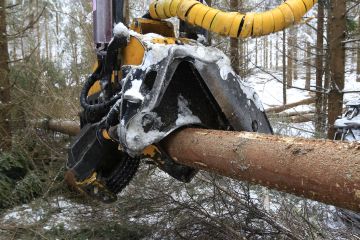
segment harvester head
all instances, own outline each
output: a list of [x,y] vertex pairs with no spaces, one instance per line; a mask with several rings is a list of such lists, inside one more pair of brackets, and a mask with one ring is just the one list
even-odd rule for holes
[[[100,30],[99,23],[95,23],[95,42],[97,47],[98,61],[96,69],[85,84],[81,96],[81,104],[84,109],[81,117],[82,131],[70,149],[68,165],[68,182],[74,187],[105,202],[116,200],[115,195],[126,186],[138,168],[139,159],[147,159],[178,180],[185,182],[191,181],[197,170],[177,163],[161,147],[162,140],[179,129],[191,126],[213,129],[257,132],[271,134],[272,130],[258,96],[248,84],[241,80],[231,67],[229,59],[224,53],[217,49],[190,38],[176,38],[173,24],[159,19],[169,17],[166,13],[170,13],[170,5],[161,10],[155,3],[146,18],[135,19],[128,30],[121,21],[114,28],[111,40],[102,28],[100,36],[96,31]],[[198,37],[196,28],[187,28],[183,26],[182,29],[190,29],[190,36]],[[188,7],[201,6],[194,0],[188,0]],[[103,25],[108,29],[108,22],[105,18]],[[119,9],[112,5],[110,9]],[[164,17],[158,11],[164,11]],[[99,6],[94,9],[99,11]]]

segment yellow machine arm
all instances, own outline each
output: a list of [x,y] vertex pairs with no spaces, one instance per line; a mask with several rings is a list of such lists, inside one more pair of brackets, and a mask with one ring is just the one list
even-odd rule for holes
[[263,36],[283,30],[289,26],[299,22],[306,12],[310,10],[317,1],[318,0],[288,0],[279,6],[271,10],[260,13],[254,13],[252,12],[243,14],[235,12],[224,12],[220,10],[209,7],[195,0],[154,0],[150,5],[150,14],[153,19],[166,19],[172,17],[177,17],[186,22],[203,28],[209,31],[234,38],[243,38]]

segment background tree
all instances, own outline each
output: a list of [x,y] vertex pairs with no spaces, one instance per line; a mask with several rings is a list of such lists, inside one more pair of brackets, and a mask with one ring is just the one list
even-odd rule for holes
[[346,36],[346,1],[338,0],[332,0],[331,2],[329,22],[329,37],[330,63],[330,90],[328,100],[328,121],[329,125],[328,130],[328,138],[333,138],[335,131],[333,125],[337,117],[342,114],[343,100],[344,79],[345,69],[345,48],[344,43]]
[[11,123],[11,116],[10,112],[11,102],[11,86],[9,76],[10,69],[9,68],[9,56],[7,34],[7,28],[6,13],[7,5],[5,0],[0,0],[0,139],[1,137],[0,146],[0,152],[5,151],[10,151],[12,144],[12,135],[10,121]]

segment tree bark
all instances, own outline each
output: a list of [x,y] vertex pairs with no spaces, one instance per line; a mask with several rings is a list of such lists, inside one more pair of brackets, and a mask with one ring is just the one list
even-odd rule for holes
[[[324,72],[323,61],[323,57],[324,53],[323,46],[324,36],[323,38],[324,32],[324,6],[321,2],[319,3],[318,4],[318,20],[317,31],[316,54],[316,90],[321,91],[322,91],[323,85],[323,76]],[[324,131],[323,120],[323,105],[322,107],[323,101],[323,94],[320,92],[316,92],[316,102],[315,106],[316,110],[315,131],[319,134],[323,132]]]
[[255,64],[257,67],[258,63],[258,38],[255,38]]
[[311,76],[311,46],[310,42],[306,42],[306,64],[305,62],[306,72],[305,89],[310,90]]
[[359,155],[360,143],[347,143],[319,140],[312,140],[296,138],[274,136],[242,132],[232,132],[197,129],[183,129],[163,140],[161,144],[169,155],[178,163],[218,174],[242,181],[246,181],[322,202],[360,212],[360,191],[358,187],[360,183],[360,159],[355,157]]
[[287,56],[287,78],[286,76],[287,82],[287,88],[291,88],[292,87],[293,77],[293,59],[294,55],[293,50],[294,49],[293,42],[293,37],[294,31],[292,27],[289,30],[289,32],[287,42],[288,47]]
[[334,137],[335,131],[333,125],[337,117],[342,114],[343,99],[343,95],[342,91],[344,88],[345,59],[345,47],[343,41],[345,40],[346,24],[346,1],[342,0],[332,0],[331,5],[331,14],[329,18],[329,36],[330,58],[330,77],[331,83],[328,101],[328,120],[329,126],[327,135],[330,140]]
[[[234,70],[237,74],[240,74],[240,70],[239,51],[239,43],[238,39],[234,38],[231,38],[230,41],[230,53],[231,63]],[[238,0],[231,0],[230,3],[230,7],[232,11],[237,12],[239,7],[239,3]]]
[[[323,60],[325,65],[324,68],[324,89],[328,92],[330,88],[330,49],[329,42],[330,36],[329,31],[330,33],[330,28],[329,21],[326,21],[326,40],[327,38],[326,45],[326,51],[324,51],[324,53],[325,59]],[[323,93],[322,102],[322,110],[323,114],[322,123],[324,127],[324,131],[327,135],[327,131],[326,133],[325,130],[327,127],[328,101],[328,93],[324,94]],[[330,7],[326,7],[326,15],[327,19],[329,19],[331,14],[330,11],[331,13]]]
[[275,65],[275,69],[278,70],[279,66],[279,49],[280,51],[279,46],[279,35],[280,34],[276,33],[275,49],[276,50]]
[[0,0],[0,152],[5,151],[11,150],[12,142],[12,135],[10,123],[10,115],[11,91],[11,87],[9,77],[9,71],[10,73],[8,62],[9,64],[8,44],[6,26],[7,28],[6,19],[6,0]]
[[283,30],[283,39],[282,44],[283,42],[282,60],[283,80],[283,105],[286,105],[287,101],[287,95],[286,90],[287,86],[286,71],[286,30]]
[[293,58],[293,79],[296,80],[298,79],[298,44],[297,33],[298,29],[296,26],[293,31],[294,33],[292,37]]
[[[357,81],[360,82],[360,43],[359,41],[355,44],[357,44]],[[360,17],[358,17],[358,34],[360,37]]]

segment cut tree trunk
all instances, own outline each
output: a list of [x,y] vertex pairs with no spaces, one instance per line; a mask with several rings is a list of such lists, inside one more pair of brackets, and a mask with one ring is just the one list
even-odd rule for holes
[[330,58],[330,77],[331,81],[330,90],[328,97],[328,131],[327,135],[330,140],[334,137],[335,131],[333,125],[338,116],[342,114],[343,99],[343,95],[342,91],[344,88],[345,60],[345,47],[343,41],[345,41],[346,27],[346,1],[342,0],[331,0],[331,14],[329,18],[329,36]]
[[[175,161],[182,164],[242,181],[246,181],[325,203],[355,211],[360,211],[360,158],[360,143],[346,143],[337,141],[321,140],[314,140],[259,134],[255,133],[197,129],[182,129],[163,140],[160,144]],[[42,125],[48,129],[61,130],[73,134],[78,133],[80,129],[78,123],[69,121],[61,126],[67,125],[77,131],[69,131],[62,127],[56,126],[62,122],[49,120]]]
[[8,43],[6,29],[7,26],[6,21],[6,0],[0,0],[0,105],[3,105],[0,108],[0,152],[7,151],[11,150],[12,142],[12,135],[10,123],[10,117],[11,91],[11,87],[9,77],[9,64]]
[[199,169],[215,173],[242,181],[246,181],[322,202],[356,211],[360,211],[360,159],[360,143],[346,143],[321,140],[314,140],[266,135],[242,132],[232,132],[197,129],[183,129],[165,139],[162,144],[169,155],[179,163]]

